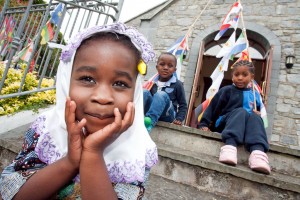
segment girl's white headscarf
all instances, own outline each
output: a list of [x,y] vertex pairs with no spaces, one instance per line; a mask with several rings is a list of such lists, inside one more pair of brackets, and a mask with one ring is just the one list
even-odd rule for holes
[[[67,151],[67,134],[65,120],[65,104],[66,98],[69,94],[70,80],[73,63],[77,48],[78,48],[83,40],[98,32],[114,32],[128,36],[141,53],[143,59],[145,63],[153,59],[155,55],[149,42],[136,30],[121,23],[114,23],[114,24],[89,28],[77,34],[64,49],[61,56],[61,61],[57,71],[56,94],[56,106],[51,110],[41,115],[32,125],[32,126],[40,136],[37,144],[35,150],[40,160],[48,164],[52,163],[66,155]],[[144,181],[145,168],[149,168],[156,164],[158,158],[156,146],[150,137],[144,125],[143,106],[143,92],[140,74],[138,75],[134,94],[135,114],[134,121],[131,127],[127,130],[114,142],[105,149],[104,153],[104,157],[111,181],[115,183],[122,182],[128,183],[136,181]]]

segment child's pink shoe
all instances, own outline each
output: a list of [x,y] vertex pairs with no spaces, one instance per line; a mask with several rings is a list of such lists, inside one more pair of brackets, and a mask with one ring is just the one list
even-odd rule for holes
[[222,147],[221,148],[219,159],[219,161],[226,164],[233,165],[235,166],[237,163],[237,148],[231,145],[226,145]]
[[249,166],[252,170],[266,174],[270,174],[271,170],[271,168],[270,168],[267,154],[259,150],[255,150],[250,154],[249,161]]

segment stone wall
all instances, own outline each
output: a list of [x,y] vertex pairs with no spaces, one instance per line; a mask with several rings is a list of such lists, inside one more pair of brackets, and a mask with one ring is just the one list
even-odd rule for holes
[[[272,71],[271,84],[271,90],[269,94],[268,114],[270,115],[270,131],[271,129],[270,141],[277,144],[286,145],[292,148],[300,149],[300,55],[300,0],[249,0],[245,1],[241,1],[244,9],[243,14],[247,30],[247,23],[252,23],[257,24],[257,32],[260,32],[259,27],[263,27],[267,30],[270,30],[279,42],[274,45],[279,45],[273,56],[273,65],[278,64],[278,69]],[[170,0],[162,5],[126,23],[135,26],[145,34],[153,44],[155,49],[158,54],[172,45],[177,38],[183,35],[187,32],[188,28],[206,5],[207,1],[197,0]],[[195,23],[192,34],[189,41],[189,46],[191,47],[190,54],[185,63],[186,66],[184,76],[185,83],[185,88],[191,88],[193,81],[193,74],[189,78],[188,70],[195,67],[191,62],[196,63],[199,47],[197,38],[210,34],[206,32],[212,26],[216,27],[213,31],[217,31],[223,18],[226,14],[234,1],[232,0],[214,0],[203,13],[199,20]],[[285,57],[290,54],[296,56],[296,62],[291,70],[285,67]],[[149,70],[148,77],[155,73],[155,68]],[[187,91],[188,99],[191,91]],[[268,32],[261,32],[262,36]]]

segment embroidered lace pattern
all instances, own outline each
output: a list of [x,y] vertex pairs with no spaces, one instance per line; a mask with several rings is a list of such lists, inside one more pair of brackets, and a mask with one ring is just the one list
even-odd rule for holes
[[152,60],[155,56],[152,46],[143,35],[138,32],[135,28],[127,26],[120,22],[115,23],[110,25],[98,26],[97,26],[86,29],[78,33],[72,38],[68,44],[63,50],[61,54],[61,60],[65,62],[71,61],[70,60],[75,51],[80,45],[83,40],[89,37],[95,33],[102,32],[113,32],[121,34],[128,36],[139,51],[141,52],[143,61],[147,63]]
[[41,161],[45,162],[46,164],[50,164],[54,162],[62,157],[62,155],[56,145],[54,141],[51,137],[49,132],[47,131],[45,127],[45,122],[46,118],[45,116],[41,116],[33,123],[31,128],[35,129],[36,133],[39,133],[40,135],[39,140],[42,142],[38,142],[36,146],[35,151]]

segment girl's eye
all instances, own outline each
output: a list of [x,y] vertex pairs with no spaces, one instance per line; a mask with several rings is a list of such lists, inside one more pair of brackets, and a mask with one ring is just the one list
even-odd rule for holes
[[124,88],[129,88],[128,84],[122,81],[117,81],[112,85],[114,86]]
[[82,78],[81,76],[79,80],[86,83],[96,83],[94,79],[90,76],[82,76]]

